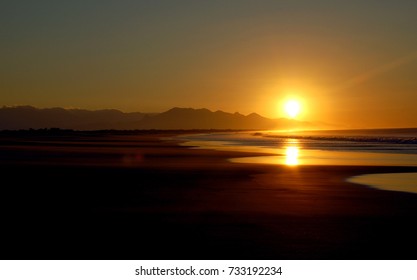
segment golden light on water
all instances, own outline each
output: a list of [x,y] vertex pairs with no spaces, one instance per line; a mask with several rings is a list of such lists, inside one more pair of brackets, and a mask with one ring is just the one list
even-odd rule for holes
[[292,147],[287,147],[286,149],[286,153],[285,164],[288,165],[298,165],[299,148],[294,146]]
[[291,166],[299,165],[300,164],[299,159],[300,148],[299,147],[299,142],[297,139],[293,139],[289,138],[285,140],[284,149],[285,147],[285,164]]

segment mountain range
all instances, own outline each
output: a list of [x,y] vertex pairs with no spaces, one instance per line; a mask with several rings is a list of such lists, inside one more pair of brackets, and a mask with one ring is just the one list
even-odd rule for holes
[[301,128],[316,128],[315,124],[308,122],[304,122],[286,118],[272,119],[266,118],[255,113],[247,115],[243,115],[239,113],[229,113],[221,111],[214,112],[207,109],[179,108],[175,107],[165,112],[159,113],[125,113],[118,110],[94,110],[51,108],[41,109],[30,106],[16,106],[14,107],[4,107],[0,108],[0,130],[36,129],[47,128],[55,128],[81,130],[100,130],[111,129],[124,130],[147,129],[278,129]]

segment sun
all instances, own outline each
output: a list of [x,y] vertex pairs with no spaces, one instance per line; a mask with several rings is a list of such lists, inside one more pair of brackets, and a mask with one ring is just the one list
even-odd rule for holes
[[284,106],[285,111],[288,115],[290,118],[294,118],[299,114],[300,110],[301,107],[299,102],[295,100],[290,100],[286,102]]

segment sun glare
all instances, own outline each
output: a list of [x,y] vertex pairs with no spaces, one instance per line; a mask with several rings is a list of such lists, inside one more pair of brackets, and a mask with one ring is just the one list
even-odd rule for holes
[[294,100],[291,100],[286,102],[284,108],[285,108],[285,112],[287,113],[289,117],[294,118],[299,114],[300,110],[300,104],[299,102]]
[[286,150],[286,154],[285,161],[286,165],[298,165],[298,155],[299,149],[296,147],[287,147]]

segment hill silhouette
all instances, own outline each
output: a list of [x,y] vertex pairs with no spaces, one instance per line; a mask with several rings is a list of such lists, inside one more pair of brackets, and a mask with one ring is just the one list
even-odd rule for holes
[[269,119],[254,113],[245,116],[239,113],[229,113],[221,111],[213,112],[207,109],[180,108],[176,107],[161,113],[126,113],[116,110],[90,110],[55,108],[40,109],[30,106],[17,106],[15,107],[4,107],[0,108],[0,130],[36,129],[45,128],[56,128],[82,130],[96,130],[111,129],[122,130],[145,129],[275,129],[298,128],[313,128],[314,124],[307,122],[303,122],[283,118],[277,119]]
[[30,129],[49,128],[53,127],[66,129],[89,130],[112,129],[134,129],[136,123],[142,119],[146,115],[142,113],[126,113],[116,110],[99,110],[95,111],[78,109],[72,109],[54,108],[40,109],[30,106],[20,106],[16,107],[4,107],[0,109],[0,129],[4,130],[7,129],[13,130],[18,129]]

